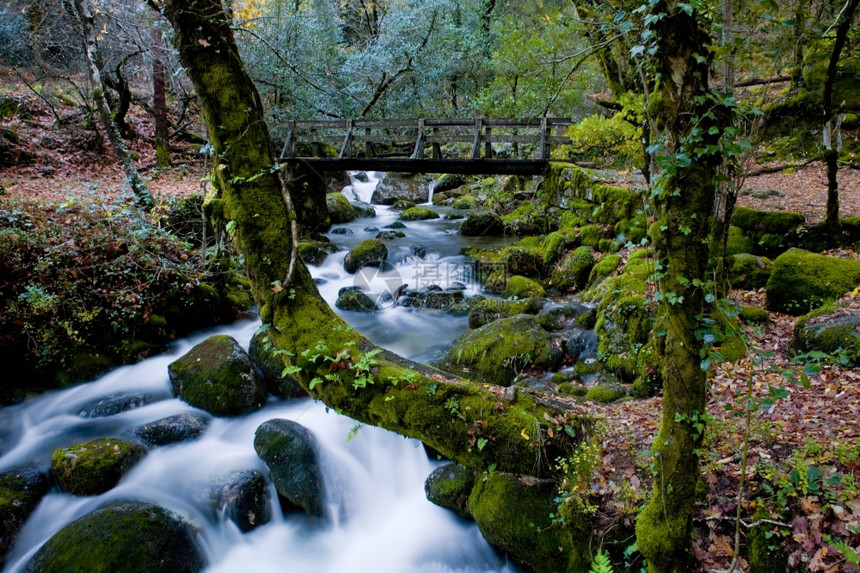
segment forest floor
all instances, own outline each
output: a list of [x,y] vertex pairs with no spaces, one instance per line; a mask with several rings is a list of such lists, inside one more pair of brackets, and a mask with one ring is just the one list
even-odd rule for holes
[[[704,484],[696,511],[694,554],[704,572],[726,568],[735,556],[733,520],[737,511],[742,462],[740,449],[746,435],[750,439],[741,514],[746,524],[768,517],[757,529],[786,542],[790,569],[817,571],[860,571],[843,553],[860,549],[860,422],[860,372],[825,363],[808,388],[786,382],[779,372],[803,368],[791,360],[793,317],[772,313],[763,328],[746,331],[755,349],[741,364],[723,364],[710,380],[708,429],[701,455]],[[9,199],[60,204],[71,198],[101,200],[108,194],[132,201],[123,187],[124,177],[108,150],[99,147],[95,132],[85,127],[80,111],[60,105],[59,114],[67,119],[59,129],[49,108],[30,93],[19,92],[14,97],[27,99],[21,113],[0,120],[0,136],[13,144],[0,154],[0,189],[6,189],[0,207]],[[602,458],[592,477],[591,491],[601,510],[626,515],[629,525],[649,491],[649,449],[659,424],[660,397],[595,406],[611,424],[602,443]],[[747,178],[742,189],[775,193],[743,192],[738,204],[757,209],[799,211],[813,224],[822,220],[826,198],[826,177],[821,161],[803,166]],[[173,168],[162,171],[155,169],[151,124],[140,109],[134,107],[128,122],[138,135],[128,143],[157,200],[200,193],[208,166],[196,143],[176,143]],[[860,170],[843,168],[839,173],[841,212],[846,217],[860,214]],[[786,396],[767,408],[753,413],[749,425],[744,422],[742,398],[751,383],[755,398],[761,402],[775,388]],[[765,293],[761,291],[732,291],[738,304],[763,306]],[[750,529],[741,528],[741,544],[746,546]],[[738,570],[748,571],[746,559],[740,556]],[[835,254],[857,258],[857,254],[847,250]],[[752,364],[753,357],[760,356],[761,364]],[[860,307],[860,301],[850,299],[849,304]]]

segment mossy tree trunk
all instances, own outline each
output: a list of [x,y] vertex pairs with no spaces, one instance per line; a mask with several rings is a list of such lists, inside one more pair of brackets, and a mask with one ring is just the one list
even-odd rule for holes
[[841,151],[839,143],[840,138],[839,134],[841,121],[837,118],[834,130],[834,112],[833,91],[836,80],[838,64],[849,31],[860,0],[848,0],[840,14],[840,18],[828,67],[823,90],[824,126],[823,134],[824,152],[828,184],[825,223],[831,237],[837,238],[841,233],[841,225],[839,217],[838,166],[838,158]]
[[162,32],[156,23],[153,27],[152,36],[152,61],[153,95],[154,135],[157,167],[165,169],[172,165],[169,143],[169,130],[166,97],[166,73],[161,54],[162,50]]
[[234,245],[244,255],[245,267],[271,340],[288,354],[284,363],[295,368],[294,375],[313,397],[354,418],[419,439],[450,458],[474,468],[488,468],[535,475],[547,475],[558,456],[567,454],[589,429],[589,415],[557,411],[552,404],[523,392],[506,393],[446,376],[426,366],[414,364],[378,349],[335,314],[321,297],[307,269],[299,259],[290,273],[293,246],[288,205],[296,178],[280,175],[258,94],[240,59],[228,17],[220,0],[151,0],[173,26],[175,46],[197,92],[215,155],[215,185],[219,195],[211,209],[232,223]]
[[652,230],[654,242],[662,268],[658,268],[658,283],[666,319],[666,341],[661,425],[653,447],[653,466],[654,484],[650,499],[637,520],[637,542],[652,571],[679,572],[692,570],[691,537],[696,483],[700,476],[699,461],[695,451],[701,445],[706,398],[706,374],[701,367],[701,319],[708,316],[710,298],[704,286],[708,281],[710,249],[715,220],[713,213],[718,170],[724,162],[718,144],[723,127],[730,125],[731,115],[711,92],[709,86],[710,59],[708,55],[709,36],[699,28],[695,11],[686,12],[681,5],[658,1],[649,11],[657,17],[652,29],[656,37],[655,70],[661,78],[650,109],[659,132],[651,140],[663,142],[657,163],[663,168],[655,182],[653,198],[660,220]]

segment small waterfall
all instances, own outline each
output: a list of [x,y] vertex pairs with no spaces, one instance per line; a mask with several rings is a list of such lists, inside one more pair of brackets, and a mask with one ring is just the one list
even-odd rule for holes
[[378,185],[382,178],[382,174],[374,172],[365,173],[368,182],[361,182],[357,177],[360,177],[359,173],[364,172],[349,172],[351,184],[343,189],[342,193],[351,201],[370,204],[374,193]]
[[437,182],[434,178],[428,184],[428,196],[426,204],[431,205],[433,204],[433,198]]

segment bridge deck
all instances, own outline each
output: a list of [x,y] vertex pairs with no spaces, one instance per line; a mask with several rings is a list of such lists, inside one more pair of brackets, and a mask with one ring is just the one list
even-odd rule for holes
[[542,118],[531,119],[489,118],[466,119],[460,118],[432,119],[422,118],[415,120],[362,120],[294,121],[286,123],[287,132],[280,160],[284,162],[301,162],[319,170],[393,171],[414,173],[505,174],[531,175],[545,173],[552,146],[571,143],[562,133],[573,123],[570,119]]

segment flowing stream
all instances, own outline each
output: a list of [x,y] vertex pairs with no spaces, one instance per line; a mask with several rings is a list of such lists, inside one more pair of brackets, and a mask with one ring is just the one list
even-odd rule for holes
[[[211,572],[325,572],[376,573],[517,571],[488,545],[474,525],[424,499],[423,480],[440,462],[430,460],[420,443],[374,427],[363,427],[349,440],[356,423],[308,399],[270,401],[262,410],[239,418],[213,418],[198,440],[154,448],[111,490],[99,496],[78,497],[51,489],[28,520],[7,558],[5,572],[21,571],[40,545],[69,522],[111,501],[124,498],[148,501],[171,509],[198,526]],[[101,436],[134,439],[134,428],[170,415],[200,411],[171,396],[166,366],[212,334],[230,334],[246,347],[259,321],[242,321],[175,341],[167,353],[112,371],[94,382],[42,395],[22,404],[0,409],[0,471],[25,462],[33,462],[48,472],[52,451]],[[214,478],[238,470],[255,470],[269,474],[252,447],[255,428],[272,417],[295,420],[313,432],[319,444],[330,517],[321,522],[297,513],[281,514],[273,484],[268,485],[273,513],[272,521],[244,534],[227,517],[214,515],[196,496]],[[332,304],[340,288],[367,281],[371,290],[394,288],[397,280],[415,287],[426,283],[463,282],[468,293],[477,291],[477,285],[457,270],[468,268],[466,259],[458,254],[460,247],[477,241],[456,235],[457,222],[441,219],[408,223],[407,237],[389,242],[390,275],[356,278],[342,269],[346,249],[329,256],[322,266],[311,268],[324,297]],[[413,359],[430,360],[467,329],[466,320],[435,311],[390,307],[374,313],[343,312],[346,319],[379,344]],[[391,224],[398,215],[386,207],[377,207],[377,218],[363,218],[346,226],[353,234],[330,235],[345,249],[377,233],[363,229]],[[87,417],[81,413],[107,397],[131,392],[145,397],[146,404],[111,416]],[[344,190],[369,201],[376,177],[367,183]],[[416,254],[411,247],[424,248]]]

